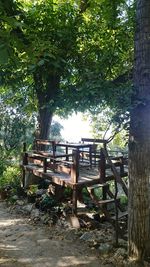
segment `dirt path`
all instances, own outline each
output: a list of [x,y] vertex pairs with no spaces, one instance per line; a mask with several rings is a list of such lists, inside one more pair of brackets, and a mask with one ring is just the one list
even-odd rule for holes
[[48,228],[48,227],[29,224],[28,219],[22,218],[19,216],[14,214],[10,214],[4,203],[0,201],[0,266],[3,267],[85,267],[100,267],[100,261],[96,255],[94,251],[87,247],[81,240],[77,239],[73,240],[68,238],[68,240],[64,238],[61,234],[55,236],[55,228]]

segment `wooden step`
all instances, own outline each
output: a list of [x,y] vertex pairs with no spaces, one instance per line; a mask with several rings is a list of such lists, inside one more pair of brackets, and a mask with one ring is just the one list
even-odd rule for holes
[[[96,203],[97,205],[101,205],[105,204],[114,203],[115,201],[115,199],[108,199],[102,200],[104,199],[100,200],[97,200]],[[117,198],[117,202],[121,201],[120,200],[120,198]]]
[[[119,212],[118,217],[118,219],[122,219],[120,218],[124,217],[128,216],[128,212],[126,211],[124,212]],[[116,215],[115,215],[111,217],[112,220],[116,220]]]
[[88,186],[87,189],[90,190],[97,189],[98,188],[109,187],[109,184],[107,183],[100,183],[90,186]]

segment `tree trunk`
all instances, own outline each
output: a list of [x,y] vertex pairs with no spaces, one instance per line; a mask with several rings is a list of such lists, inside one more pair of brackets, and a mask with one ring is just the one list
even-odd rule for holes
[[60,81],[60,76],[55,73],[53,73],[47,74],[47,79],[43,78],[43,75],[45,78],[45,74],[44,76],[42,72],[38,71],[34,74],[35,88],[36,92],[38,101],[39,117],[38,115],[39,129],[39,138],[42,139],[48,139],[50,134],[50,128],[52,120],[53,115],[57,107],[56,98],[58,97]]
[[133,101],[133,108],[131,112],[129,147],[129,221],[128,225],[129,239],[129,257],[140,263],[145,257],[146,253],[150,251],[150,192],[149,188],[150,176],[150,160],[149,162],[150,154],[150,1],[146,0],[137,0],[137,19],[135,39],[135,60],[134,79],[135,93]]
[[42,139],[49,139],[50,134],[50,130],[53,114],[53,112],[51,112],[50,108],[46,106],[47,107],[41,108],[39,108],[39,120],[38,118],[39,126],[39,138]]

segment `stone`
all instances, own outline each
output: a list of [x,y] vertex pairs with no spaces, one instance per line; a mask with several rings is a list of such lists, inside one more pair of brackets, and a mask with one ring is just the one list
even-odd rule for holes
[[46,194],[47,190],[48,189],[38,189],[36,192],[36,196],[38,197],[42,197],[41,196]]
[[127,255],[127,250],[123,248],[118,248],[114,255],[114,259],[115,257],[116,259],[120,257],[121,259],[121,257],[125,258]]
[[121,246],[125,248],[127,248],[127,241],[123,239],[118,239],[119,246]]
[[30,216],[32,216],[30,217],[34,219],[35,218],[39,218],[40,214],[40,213],[39,209],[32,209],[31,212]]
[[80,237],[80,241],[81,240],[89,242],[93,242],[94,238],[94,236],[92,232],[86,232]]
[[110,244],[106,243],[102,243],[99,247],[98,250],[99,250],[101,254],[108,254],[113,248],[114,247]]
[[33,208],[33,204],[29,204],[22,206],[22,210],[30,214]]
[[44,224],[48,224],[49,220],[51,220],[50,216],[47,214],[44,215],[40,217],[42,218],[40,218],[42,223]]
[[11,198],[12,200],[17,201],[19,199],[17,195],[13,195]]
[[17,205],[22,206],[24,205],[24,201],[23,200],[19,200],[19,198],[16,202]]

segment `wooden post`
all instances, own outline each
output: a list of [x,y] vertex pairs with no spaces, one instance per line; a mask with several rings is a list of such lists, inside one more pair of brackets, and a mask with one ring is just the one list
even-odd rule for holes
[[34,139],[33,142],[32,148],[33,150],[37,150],[36,145],[36,139]]
[[23,152],[26,152],[26,142],[24,142],[23,145]]
[[[23,158],[22,162],[23,160],[23,165],[27,165],[28,164],[27,157],[26,152],[25,154],[26,150],[26,142],[24,142],[23,145]],[[22,182],[22,185],[24,189],[25,183],[25,171],[23,168]]]
[[55,159],[56,153],[56,142],[54,141],[52,141],[52,148],[53,156]]
[[23,165],[28,165],[28,153],[26,151],[23,156]]
[[68,154],[68,146],[66,146],[66,161],[69,161],[69,157],[67,156]]
[[[103,150],[101,147],[100,154],[100,163],[99,167],[100,175],[100,181],[101,183],[105,183],[106,181],[106,160],[105,156],[103,152]],[[103,197],[102,195],[103,200],[106,200],[107,198],[106,193],[107,195],[107,189],[108,188],[104,187],[102,189],[102,193]]]
[[120,158],[120,176],[122,177],[124,174],[124,160],[122,155]]
[[77,186],[79,174],[79,151],[75,150],[73,150],[73,164],[71,170],[71,179],[73,183],[73,193],[72,197],[73,209],[73,213],[76,214],[77,214]]
[[[23,155],[23,165],[28,165],[28,153],[25,152]],[[23,171],[22,183],[23,189],[25,185],[25,175],[26,173],[24,168]],[[24,145],[23,150],[26,148]]]
[[79,171],[79,152],[77,150],[73,150],[73,157],[72,155],[73,159],[73,164],[71,168],[71,180],[73,184],[77,184],[78,183]]
[[47,158],[44,158],[43,163],[43,172],[46,173],[47,171]]
[[90,168],[92,168],[92,145],[90,145],[89,150],[89,158],[90,164]]
[[73,205],[73,214],[75,214],[76,216],[77,212],[77,188],[75,184],[73,187],[72,203]]
[[105,183],[106,181],[105,182],[106,174],[106,161],[102,148],[100,151],[100,158],[99,167],[100,181],[101,183]]

